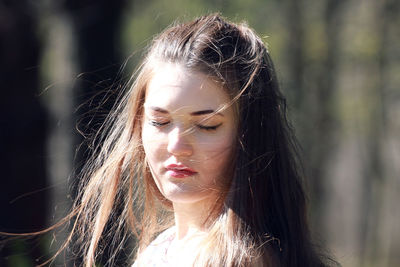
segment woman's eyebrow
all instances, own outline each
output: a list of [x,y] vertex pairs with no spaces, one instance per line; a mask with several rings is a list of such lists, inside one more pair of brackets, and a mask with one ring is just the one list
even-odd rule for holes
[[[192,116],[200,116],[209,114],[213,114],[218,115],[223,117],[224,116],[223,114],[219,112],[215,112],[215,111],[210,109],[208,110],[203,110],[192,112],[189,114]],[[153,106],[148,107],[148,108],[154,111],[165,114],[169,114],[170,113],[166,110],[159,107]]]
[[166,110],[158,107],[152,106],[148,107],[148,108],[154,111],[166,114],[170,113]]
[[224,116],[223,114],[219,112],[215,112],[214,110],[199,110],[201,111],[197,111],[190,113],[190,115],[195,116],[199,116],[203,115],[212,114],[223,116]]

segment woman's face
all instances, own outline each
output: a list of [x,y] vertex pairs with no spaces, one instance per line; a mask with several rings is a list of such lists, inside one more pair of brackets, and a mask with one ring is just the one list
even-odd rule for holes
[[[230,160],[236,135],[236,126],[233,109],[228,104],[230,100],[228,94],[216,83],[201,73],[191,72],[176,64],[165,63],[159,65],[148,85],[146,93],[146,100],[144,106],[144,117],[142,131],[142,139],[147,161],[158,189],[166,198],[174,203],[191,203],[212,200],[217,196],[223,182],[227,182],[230,177],[226,177],[226,167]],[[229,106],[219,112],[224,105]]]

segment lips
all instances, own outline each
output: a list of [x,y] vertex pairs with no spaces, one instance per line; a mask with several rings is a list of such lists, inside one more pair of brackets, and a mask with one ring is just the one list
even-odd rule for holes
[[183,165],[173,164],[171,164],[166,167],[167,172],[166,170],[167,175],[171,176],[175,178],[184,178],[195,175],[197,172]]

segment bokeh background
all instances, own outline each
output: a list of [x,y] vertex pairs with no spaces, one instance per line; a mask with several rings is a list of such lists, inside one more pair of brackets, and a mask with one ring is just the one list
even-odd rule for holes
[[[344,267],[368,266],[391,267],[400,266],[400,29],[400,1],[393,0],[132,0],[0,0],[0,142],[1,154],[0,231],[15,232],[37,231],[49,226],[68,213],[74,194],[75,176],[85,159],[88,149],[83,141],[91,135],[101,123],[119,91],[127,81],[142,55],[145,47],[154,36],[177,19],[185,21],[201,14],[219,11],[226,17],[237,22],[244,20],[262,36],[275,63],[282,89],[288,98],[290,117],[301,145],[310,194],[310,219],[314,235]],[[0,266],[33,266],[50,255],[63,239],[69,225],[59,228],[56,240],[51,233],[37,238],[11,240],[0,243],[1,255]],[[62,264],[70,266],[68,251],[54,262],[55,266]],[[129,252],[119,254],[121,267],[128,256]],[[99,266],[106,263],[106,253],[104,258],[99,260]]]

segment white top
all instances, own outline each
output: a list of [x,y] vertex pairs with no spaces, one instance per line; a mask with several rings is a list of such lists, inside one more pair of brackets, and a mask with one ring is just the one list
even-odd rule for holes
[[193,265],[194,256],[204,236],[204,232],[194,231],[182,240],[176,240],[176,227],[171,227],[163,232],[153,241],[150,244],[144,251],[140,253],[136,261],[131,267],[187,267]]
[[150,244],[138,257],[137,261],[133,265],[132,267],[163,267],[172,266],[168,262],[167,255],[168,249],[175,237],[175,227],[173,227],[168,229],[163,232],[153,241]]

